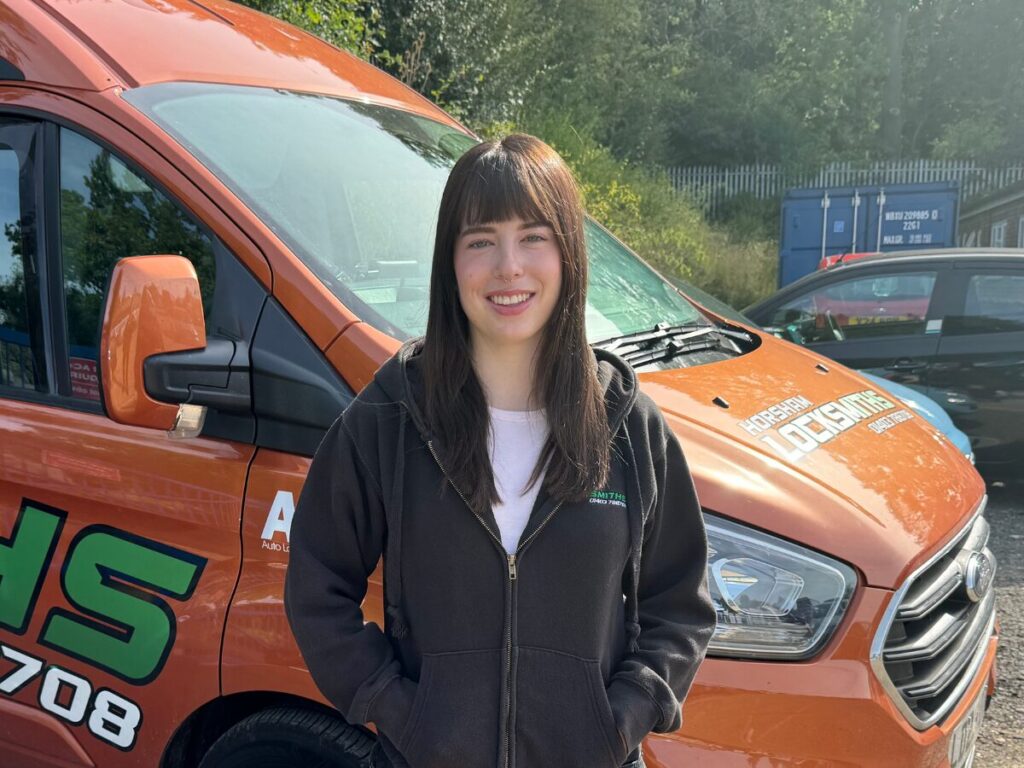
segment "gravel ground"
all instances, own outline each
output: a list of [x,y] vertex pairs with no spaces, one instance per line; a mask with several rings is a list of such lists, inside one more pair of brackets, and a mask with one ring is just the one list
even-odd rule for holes
[[1004,486],[994,485],[989,488],[990,499],[986,514],[992,529],[990,547],[996,556],[998,564],[996,579],[997,611],[1002,630],[997,655],[997,690],[983,722],[977,745],[975,768],[1019,768],[1024,765],[1024,482]]

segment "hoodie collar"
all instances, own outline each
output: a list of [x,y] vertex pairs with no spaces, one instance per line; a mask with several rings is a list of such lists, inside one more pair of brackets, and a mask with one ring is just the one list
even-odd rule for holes
[[[423,347],[424,337],[420,336],[405,341],[396,353],[380,368],[375,377],[378,383],[392,399],[403,401],[413,422],[425,442],[433,437],[419,403],[423,402],[425,389],[422,376],[420,353]],[[603,392],[611,435],[615,434],[619,429],[625,417],[636,401],[638,390],[636,375],[632,367],[620,357],[612,352],[596,347],[590,347],[597,365],[598,380]]]

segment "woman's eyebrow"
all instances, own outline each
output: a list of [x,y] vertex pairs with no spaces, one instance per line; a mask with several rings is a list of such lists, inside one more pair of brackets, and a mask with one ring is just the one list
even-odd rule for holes
[[480,225],[474,225],[476,226],[471,226],[464,229],[459,233],[459,237],[463,237],[467,235],[482,233],[492,233],[496,231],[494,226]]
[[[463,237],[474,234],[483,233],[494,233],[497,227],[481,224],[467,227],[460,232],[458,237]],[[537,221],[526,222],[520,225],[519,229],[524,230],[539,227],[546,227],[550,226],[547,221],[535,220]]]

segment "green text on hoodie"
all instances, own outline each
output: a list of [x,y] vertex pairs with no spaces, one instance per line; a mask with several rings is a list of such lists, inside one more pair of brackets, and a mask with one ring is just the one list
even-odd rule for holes
[[[421,337],[407,341],[327,431],[311,464],[292,522],[284,603],[291,627],[315,683],[349,723],[375,723],[385,752],[396,767],[425,768],[616,768],[626,763],[648,732],[671,732],[681,727],[681,707],[715,627],[715,612],[706,586],[707,542],[702,516],[682,450],[655,403],[639,390],[633,368],[611,352],[593,348],[613,436],[610,482],[581,503],[558,503],[541,489],[514,557],[506,555],[493,514],[474,514],[443,474],[440,450],[422,417]],[[360,607],[371,574],[384,554],[385,631],[364,620]]]

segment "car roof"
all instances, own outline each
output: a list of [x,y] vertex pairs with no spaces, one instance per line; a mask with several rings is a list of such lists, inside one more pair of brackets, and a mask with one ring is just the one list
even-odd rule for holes
[[816,270],[781,288],[769,296],[745,308],[743,312],[752,317],[808,286],[824,281],[830,282],[837,273],[844,276],[853,276],[876,267],[898,263],[913,267],[914,263],[925,264],[961,262],[1004,262],[1024,265],[1024,249],[1000,248],[977,248],[957,247],[958,248],[912,250],[874,254],[847,262],[841,262],[821,270]]
[[[1005,257],[1014,260],[1024,258],[1024,249],[1004,248],[979,248],[955,247],[938,249],[919,249],[900,251],[860,254],[856,254],[858,258],[846,260],[841,259],[824,270],[829,272],[839,270],[845,272],[857,267],[908,259],[923,259],[944,261],[985,259],[990,260],[994,257]],[[842,254],[847,257],[852,254]]]
[[167,81],[209,82],[270,87],[358,99],[406,109],[455,126],[459,124],[424,97],[373,66],[273,17],[225,0],[203,0],[202,4],[185,0],[107,0],[103,2],[73,2],[69,0],[0,0],[0,55],[22,75],[0,65],[0,83],[4,76],[58,88],[101,91],[117,86],[126,89]]

